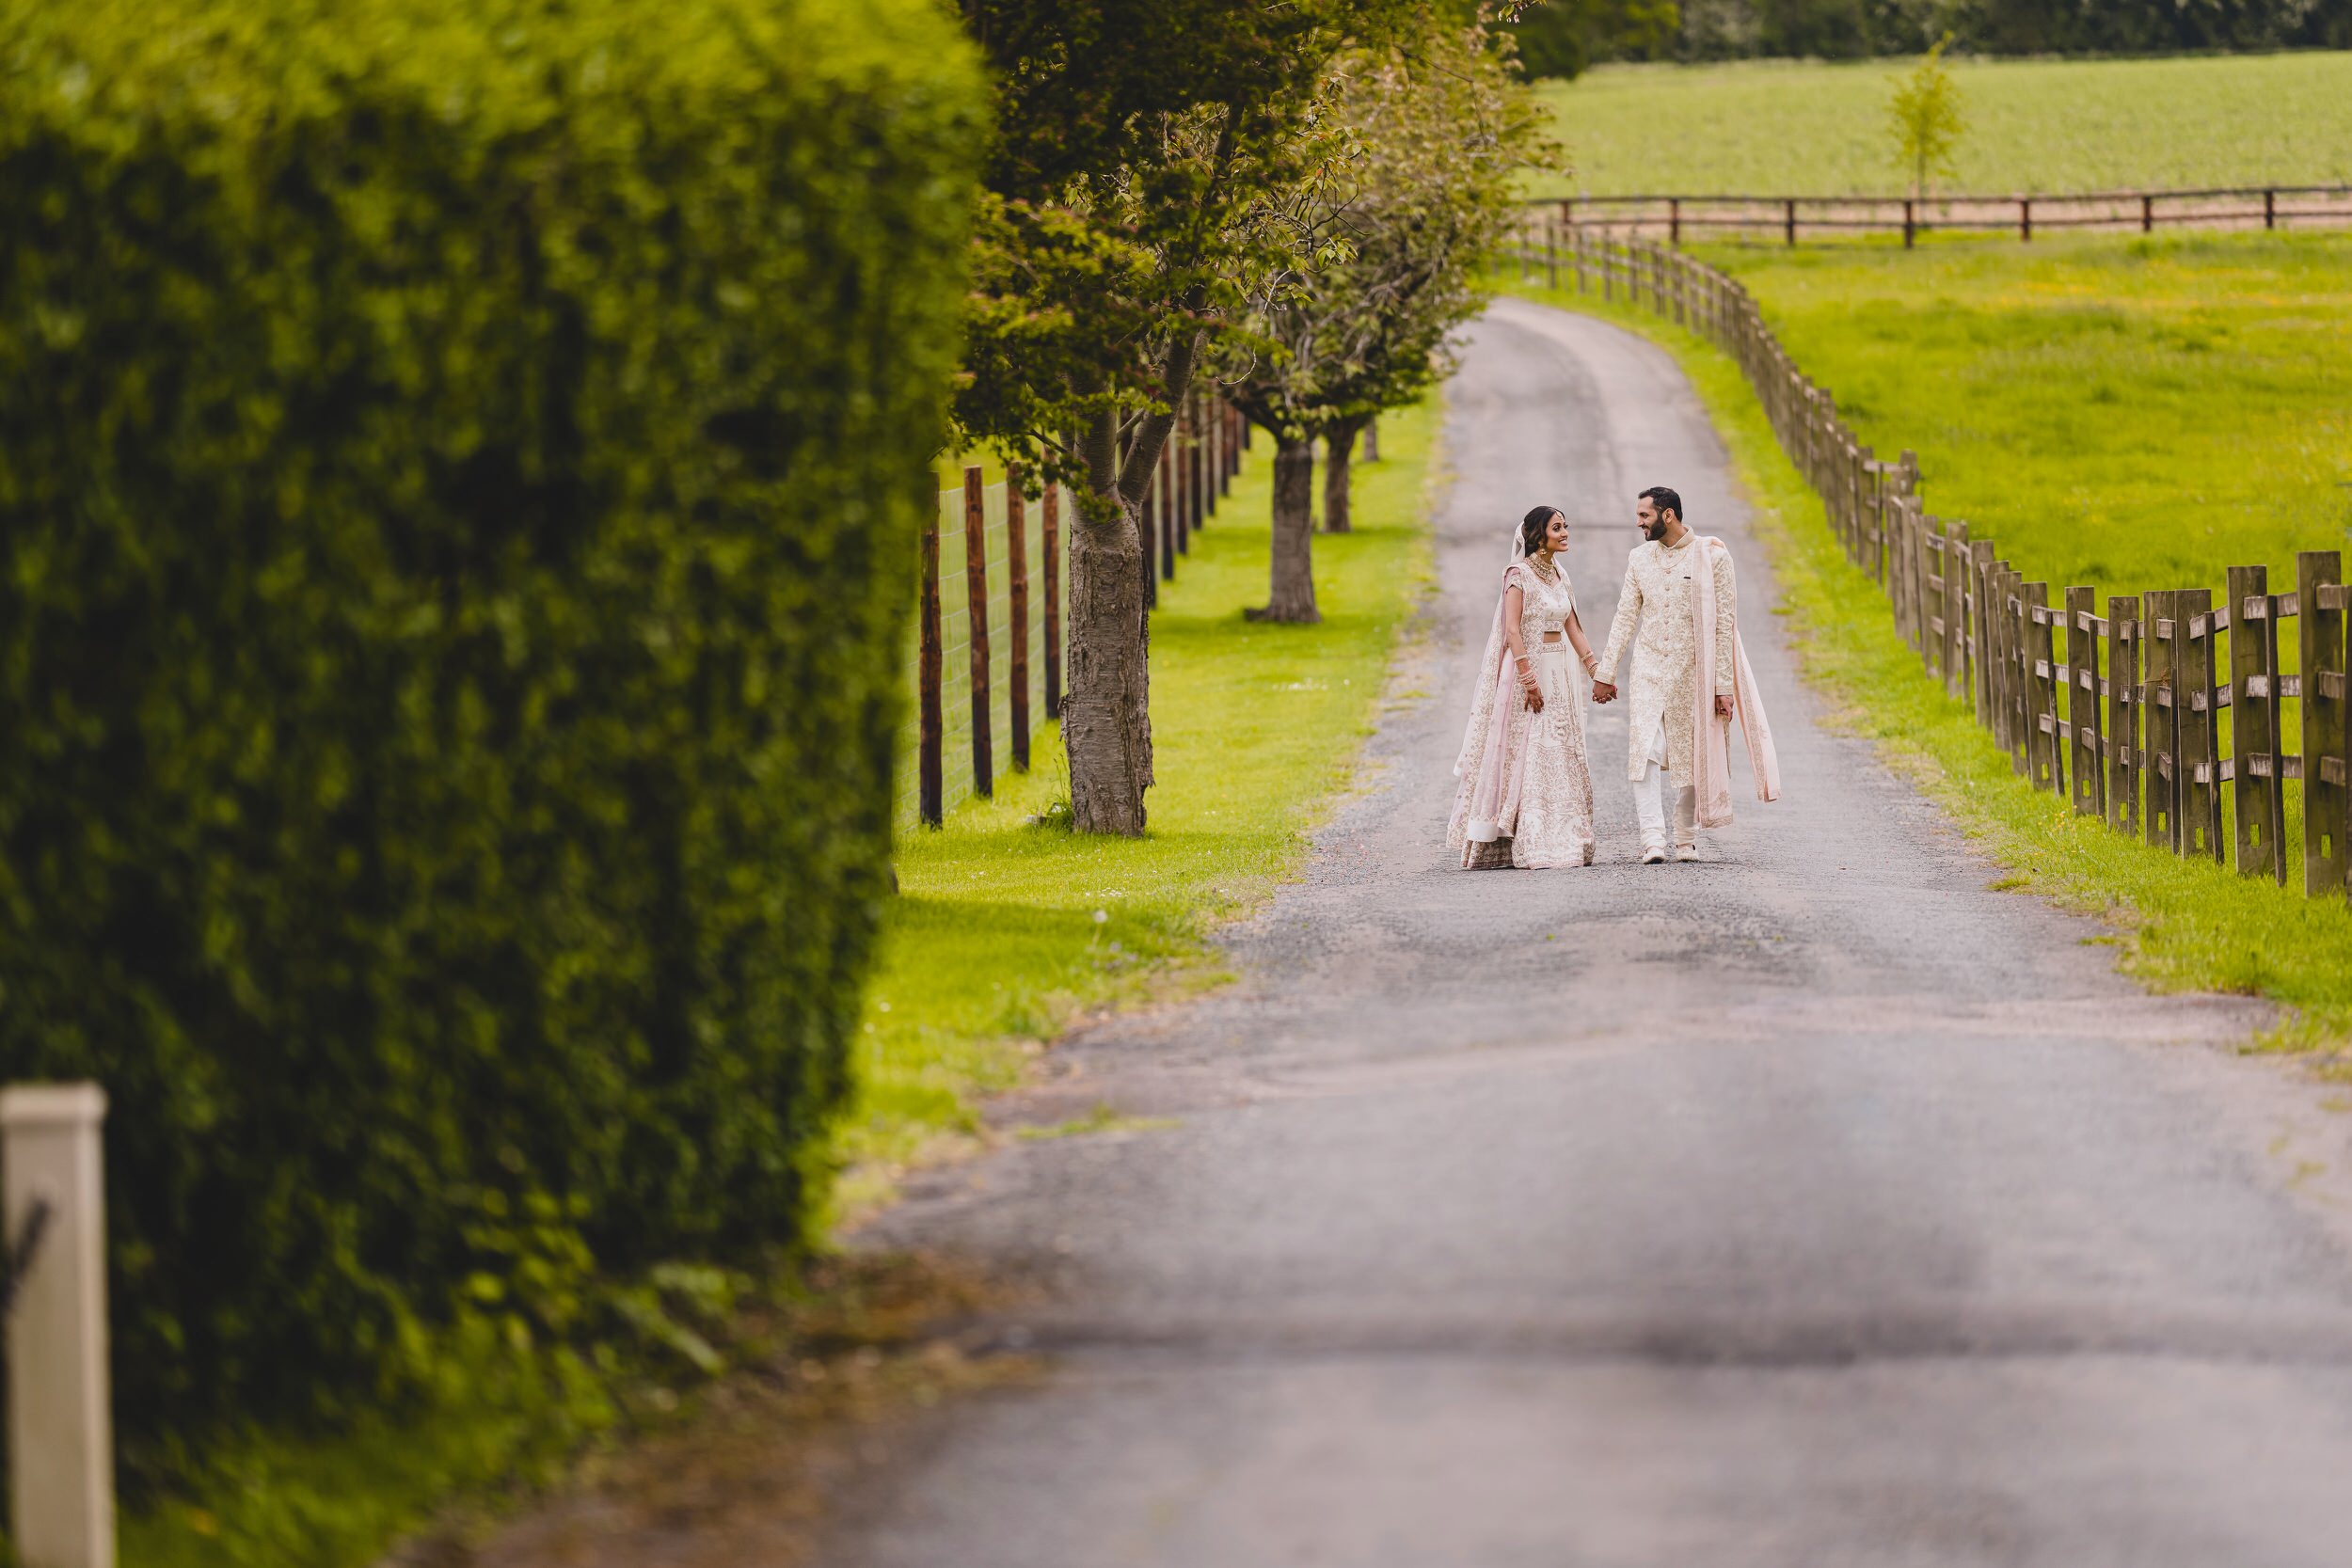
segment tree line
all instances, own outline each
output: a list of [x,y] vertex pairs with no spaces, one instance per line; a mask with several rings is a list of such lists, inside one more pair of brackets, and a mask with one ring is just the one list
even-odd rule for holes
[[1512,24],[1526,69],[1536,76],[1573,77],[1594,64],[1614,60],[1709,61],[1751,57],[1858,58],[1921,53],[1947,35],[1962,52],[1987,55],[2087,55],[2352,47],[2352,0],[1536,0]]
[[[1313,442],[1343,451],[1377,410],[1410,401],[1445,370],[1445,335],[1476,309],[1475,272],[1509,225],[1515,171],[1548,151],[1517,76],[1508,35],[1483,6],[1386,0],[1295,0],[1282,6],[1233,5],[1228,0],[961,0],[964,24],[992,69],[997,119],[978,197],[972,298],[949,440],[1021,460],[1033,483],[1065,483],[1079,499],[1071,537],[1067,683],[1060,721],[1079,831],[1140,834],[1154,774],[1139,510],[1183,396],[1204,378],[1274,439],[1274,548],[1266,620],[1314,621],[1311,490]],[[1330,492],[1342,521],[1347,505],[1343,464]]]

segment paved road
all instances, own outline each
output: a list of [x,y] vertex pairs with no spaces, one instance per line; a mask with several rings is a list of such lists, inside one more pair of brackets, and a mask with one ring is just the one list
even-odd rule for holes
[[[1308,876],[1231,942],[1243,983],[1199,1006],[1099,1028],[1056,1054],[1060,1077],[1021,1103],[1042,1119],[1096,1102],[1179,1117],[1174,1129],[1022,1145],[936,1180],[876,1231],[1036,1279],[1041,1293],[996,1332],[1051,1353],[1044,1382],[955,1406],[846,1501],[829,1568],[1726,1568],[1989,1564],[2341,1568],[2352,1555],[2352,1124],[2288,1069],[2220,1050],[2260,1021],[2245,1003],[2144,996],[2112,974],[2095,927],[1986,885],[1995,875],[1858,744],[1820,728],[1767,607],[1773,594],[1716,441],[1669,361],[1615,328],[1505,302],[1479,323],[1448,416],[1455,482],[1438,524],[1441,596],[1429,646],[1373,748],[1377,782],[1324,833]],[[1621,707],[1594,716],[1603,853],[1592,870],[1470,875],[1450,868],[1441,842],[1461,709],[1513,520],[1538,499],[1561,504],[1578,529],[1570,562],[1597,636],[1613,609],[1636,488],[1666,481],[1740,557],[1749,646],[1776,721],[1788,799],[1715,839],[1708,864],[1635,865]]]

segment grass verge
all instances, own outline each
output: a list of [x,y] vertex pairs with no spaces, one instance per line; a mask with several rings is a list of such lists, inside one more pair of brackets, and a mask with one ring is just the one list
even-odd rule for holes
[[2010,758],[1934,681],[1896,633],[1881,589],[1848,560],[1801,476],[1788,462],[1737,364],[1704,340],[1640,310],[1536,285],[1506,284],[1521,297],[1609,319],[1659,343],[1681,364],[1725,442],[1772,563],[1804,673],[1835,702],[1834,722],[1874,740],[1886,759],[1948,812],[1958,827],[2010,873],[1996,884],[2042,895],[2113,924],[2123,968],[2157,990],[2218,991],[2269,997],[2291,1010],[2265,1046],[2318,1050],[2330,1074],[2352,1068],[2352,921],[2341,902],[2319,901],[2124,838],[2014,775]]
[[1241,610],[1267,597],[1271,471],[1262,446],[1163,591],[1152,626],[1155,765],[1148,836],[1135,841],[1090,838],[1033,821],[1068,794],[1058,738],[1051,725],[1033,741],[1034,771],[999,779],[996,798],[959,807],[942,829],[909,832],[898,852],[899,885],[862,1023],[854,1103],[838,1129],[846,1175],[836,1195],[839,1214],[850,1218],[880,1200],[905,1168],[970,1146],[980,1134],[977,1101],[1018,1081],[1025,1061],[1080,1012],[1197,989],[1219,977],[1205,937],[1216,924],[1260,902],[1297,863],[1321,808],[1340,786],[1371,723],[1395,639],[1428,579],[1424,493],[1434,461],[1438,415],[1435,400],[1381,420],[1381,462],[1357,465],[1355,531],[1315,538],[1315,575],[1322,624],[1300,627],[1244,622]]

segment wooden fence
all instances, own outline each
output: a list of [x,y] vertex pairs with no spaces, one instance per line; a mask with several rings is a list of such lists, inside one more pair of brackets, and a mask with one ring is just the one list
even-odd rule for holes
[[1921,234],[1940,231],[2012,233],[2029,243],[2037,231],[2075,229],[2150,232],[2163,226],[2233,230],[2339,227],[2352,221],[2352,186],[2338,184],[1994,196],[1955,195],[1925,199],[1900,198],[1640,195],[1551,198],[1529,203],[1530,211],[1550,220],[1562,235],[1595,230],[1620,238],[1661,238],[1677,246],[1687,235],[1772,238],[1793,246],[1801,239],[1848,233],[1900,233],[1908,246]]
[[[1034,500],[1024,496],[1018,472],[991,485],[978,467],[967,467],[961,488],[944,491],[920,541],[914,710],[900,739],[900,787],[895,812],[900,824],[941,824],[947,810],[972,796],[992,796],[1000,755],[1017,771],[1028,770],[1034,722],[1058,717],[1063,687],[1068,546],[1074,499],[1056,485]],[[1194,534],[1214,515],[1248,445],[1248,426],[1231,407],[1200,391],[1186,400],[1164,449],[1142,513],[1146,604],[1156,606],[1160,583],[1173,581]]]
[[1989,539],[1926,511],[1915,455],[1881,459],[1838,416],[1834,396],[1797,369],[1742,285],[1720,271],[1649,242],[1573,230],[1565,245],[1550,225],[1516,249],[1521,277],[1646,308],[1712,341],[1740,362],[1790,460],[1810,483],[1850,558],[1883,588],[1899,632],[1932,675],[2010,752],[2016,771],[2122,833],[2286,884],[2298,859],[2308,896],[2344,897],[2347,880],[2346,610],[2352,603],[2339,550],[2302,551],[2293,586],[2277,593],[2264,565],[2229,566],[2223,585],[2178,586],[2101,600],[2092,587],[2031,580]]

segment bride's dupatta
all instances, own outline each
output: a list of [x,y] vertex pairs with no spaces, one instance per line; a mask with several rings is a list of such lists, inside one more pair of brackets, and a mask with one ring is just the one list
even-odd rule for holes
[[[1454,770],[1460,784],[1447,838],[1448,847],[1459,849],[1469,843],[1489,843],[1500,837],[1499,823],[1505,789],[1505,750],[1518,684],[1504,631],[1504,600],[1509,587],[1507,568],[1504,586],[1499,592],[1492,626],[1481,663],[1463,744]],[[1513,566],[1522,559],[1515,547]]]

